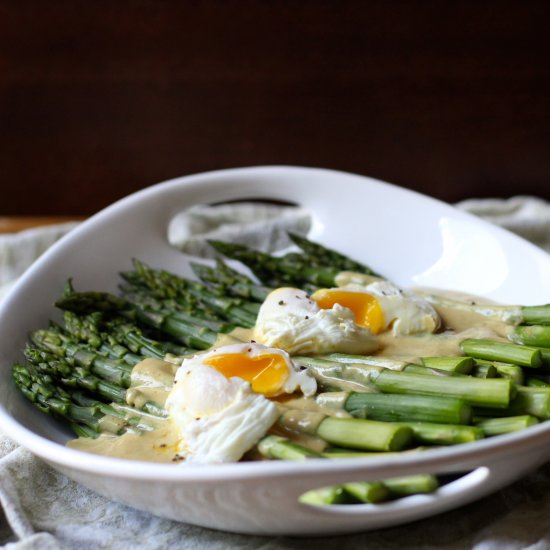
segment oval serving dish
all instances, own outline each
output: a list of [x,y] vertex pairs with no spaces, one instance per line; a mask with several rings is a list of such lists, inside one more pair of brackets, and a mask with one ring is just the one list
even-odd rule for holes
[[[186,276],[192,275],[185,256],[167,244],[166,233],[168,222],[179,211],[198,204],[244,199],[270,199],[300,204],[314,214],[309,237],[364,262],[401,286],[428,286],[477,294],[505,303],[533,304],[550,302],[550,255],[510,233],[428,197],[366,177],[329,170],[279,166],[268,166],[217,171],[179,178],[147,188],[114,204],[87,220],[47,251],[24,275],[0,306],[0,425],[5,433],[55,468],[97,492],[153,514],[206,527],[253,534],[310,535],[346,533],[390,526],[432,515],[477,499],[511,482],[550,458],[550,422],[542,423],[521,432],[454,447],[383,459],[309,460],[301,463],[276,461],[212,465],[166,465],[116,459],[82,453],[63,446],[72,435],[57,422],[38,411],[19,394],[10,377],[11,365],[19,358],[28,334],[55,316],[53,305],[68,277],[72,277],[78,289],[116,291],[119,272],[130,268],[132,257]],[[304,491],[340,482],[386,478],[419,472],[442,473],[466,473],[430,495],[417,495],[382,504],[317,507],[299,503],[297,499]]]

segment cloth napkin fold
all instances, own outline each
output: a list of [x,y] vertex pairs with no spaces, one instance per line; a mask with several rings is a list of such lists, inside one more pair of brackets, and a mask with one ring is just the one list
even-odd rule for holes
[[[154,549],[170,547],[192,549],[303,549],[330,550],[342,547],[380,549],[411,547],[420,548],[534,550],[550,549],[550,463],[507,488],[462,508],[410,524],[388,529],[354,535],[316,539],[246,536],[220,532],[162,519],[111,501],[79,485],[56,471],[0,433],[0,545],[9,550],[45,549],[132,548]],[[287,246],[284,236],[287,230],[306,234],[311,220],[303,209],[233,205],[217,213],[209,208],[196,208],[189,214],[176,217],[169,226],[168,236],[171,242],[187,252],[205,254],[205,239],[231,237],[252,245],[265,245],[267,251]],[[508,200],[471,200],[458,203],[458,207],[503,226],[550,251],[550,204],[534,197],[515,197]],[[0,297],[38,256],[61,236],[73,228],[75,224],[29,230],[15,235],[0,235]],[[278,238],[266,243],[259,229],[269,224]]]

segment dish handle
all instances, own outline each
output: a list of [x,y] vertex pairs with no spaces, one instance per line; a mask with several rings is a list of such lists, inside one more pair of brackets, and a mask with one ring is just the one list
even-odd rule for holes
[[[419,519],[453,509],[481,498],[511,483],[546,461],[548,457],[548,448],[537,452],[532,451],[522,452],[513,457],[505,456],[486,465],[468,468],[468,464],[441,465],[442,479],[451,477],[451,481],[444,483],[434,492],[425,494],[417,494],[378,504],[311,505],[300,502],[300,496],[309,490],[353,481],[379,479],[375,475],[379,468],[370,472],[366,468],[364,477],[354,469],[355,474],[349,471],[311,476],[303,476],[286,483],[271,479],[258,494],[261,501],[256,503],[256,511],[262,509],[267,510],[266,499],[277,504],[278,510],[283,510],[286,523],[283,530],[300,535],[302,526],[314,523],[318,528],[319,533],[349,532],[356,526],[362,530],[385,527]],[[398,468],[406,475],[412,475],[418,472],[418,467]],[[425,464],[421,471],[426,471]]]

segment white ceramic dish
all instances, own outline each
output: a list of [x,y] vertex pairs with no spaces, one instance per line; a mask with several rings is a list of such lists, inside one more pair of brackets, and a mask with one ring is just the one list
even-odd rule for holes
[[[427,285],[480,294],[502,302],[530,304],[550,302],[550,257],[520,238],[425,196],[361,176],[326,170],[278,166],[224,170],[171,180],[131,195],[89,219],[49,250],[22,278],[0,307],[0,425],[3,431],[61,472],[104,495],[164,517],[218,529],[257,534],[322,535],[374,529],[425,517],[464,504],[508,484],[550,458],[550,422],[511,435],[395,459],[313,460],[303,463],[244,463],[210,466],[174,466],[125,461],[81,453],[63,446],[70,435],[20,396],[10,379],[10,367],[19,356],[29,331],[44,325],[53,313],[52,304],[67,277],[73,276],[78,289],[115,290],[119,271],[129,268],[132,257],[188,275],[183,255],[169,247],[165,238],[167,223],[173,214],[194,204],[251,198],[277,199],[301,204],[311,210],[315,217],[311,237],[362,260],[403,286]],[[375,479],[420,472],[471,472],[431,495],[410,497],[382,505],[360,505],[319,508],[298,504],[297,497],[308,489],[345,481]]]

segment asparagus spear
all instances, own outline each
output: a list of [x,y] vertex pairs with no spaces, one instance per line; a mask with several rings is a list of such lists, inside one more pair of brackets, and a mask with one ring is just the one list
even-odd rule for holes
[[192,351],[191,349],[169,342],[156,340],[146,337],[140,328],[122,319],[109,322],[105,327],[106,333],[121,342],[133,352],[143,357],[154,357],[162,359],[168,354],[183,355]]
[[[64,418],[71,423],[84,425],[93,432],[99,433],[99,419],[106,414],[105,404],[98,404],[94,406],[79,406],[74,404],[69,393],[55,386],[47,375],[41,374],[28,365],[15,364],[12,369],[12,378],[23,394],[43,412],[50,414],[58,418]],[[110,413],[115,411],[109,408]]]
[[[419,358],[418,360],[421,365],[407,361],[380,356],[368,356],[339,353],[333,353],[325,355],[319,355],[315,358],[338,363],[351,364],[362,364],[382,367],[394,370],[414,371],[428,373],[428,369],[432,369],[432,374],[443,374],[439,371],[447,371],[452,374],[468,374],[472,369],[474,365],[473,359],[469,357],[457,356],[429,357]],[[418,369],[419,366],[427,368],[425,369]]]
[[281,436],[269,435],[263,438],[257,445],[258,451],[267,458],[283,460],[304,460],[310,458],[323,458],[323,454],[301,445]]
[[261,282],[272,287],[301,283],[309,283],[317,287],[330,287],[335,286],[335,278],[341,270],[331,267],[312,266],[306,263],[299,263],[295,261],[286,261],[282,258],[278,258],[249,248],[243,245],[229,243],[212,240],[208,242],[219,252],[229,258],[239,261],[248,267]]
[[349,482],[343,484],[343,488],[346,493],[352,497],[359,503],[370,503],[372,504],[382,502],[386,500],[390,497],[390,492],[384,482]]
[[356,449],[390,451],[401,450],[410,444],[412,436],[412,430],[405,425],[367,420],[326,417],[319,425],[316,431],[317,435],[331,444]]
[[550,388],[550,383],[548,379],[534,376],[528,376],[525,382],[526,387],[543,388]]
[[473,358],[460,356],[438,356],[436,357],[427,357],[421,358],[421,361],[424,366],[453,372],[463,374],[469,374],[474,366]]
[[221,294],[224,293],[237,297],[259,302],[263,302],[267,296],[272,290],[272,288],[257,284],[251,279],[230,267],[224,262],[218,259],[215,268],[207,265],[191,262],[191,266],[195,274],[204,282]]
[[[108,404],[95,398],[95,394],[103,395],[103,388],[110,386],[101,381],[93,387],[89,384],[81,384],[75,380],[82,375],[78,368],[72,373],[70,378],[60,380],[55,378],[55,368],[52,376],[44,370],[44,363],[38,367],[31,363],[25,365],[16,364],[12,369],[12,376],[16,384],[27,398],[33,402],[41,410],[58,418],[63,418],[68,421],[76,435],[84,437],[97,437],[100,432],[108,432],[118,436],[128,430],[149,430],[153,428],[142,420],[148,416],[154,417],[163,416],[155,407],[150,407],[150,412],[137,410],[125,404],[123,398],[115,396],[115,400],[120,400],[120,404],[114,403]],[[80,385],[92,392],[75,391],[73,387],[62,388],[60,382],[66,383],[70,386]],[[103,396],[109,399],[115,391],[113,384]]]
[[[325,355],[319,355],[314,358],[322,361],[319,365],[330,363],[341,363],[345,365],[364,365],[376,367],[386,368],[394,370],[403,370],[411,362],[380,356],[373,356],[357,355],[338,353],[333,353]],[[311,361],[313,358],[305,357],[295,357],[296,360]],[[309,363],[313,366],[315,363]]]
[[515,392],[515,388],[510,379],[483,379],[471,377],[454,377],[450,378],[427,376],[387,370],[371,375],[371,380],[375,387],[385,393],[415,394],[454,397],[474,405],[488,407],[507,408]]
[[183,320],[176,315],[153,311],[137,307],[114,295],[102,292],[78,292],[57,301],[55,305],[61,309],[81,313],[87,313],[95,311],[111,312],[128,317],[143,325],[157,329],[170,336],[177,341],[193,349],[205,349],[214,344],[218,334],[207,327],[193,325]]
[[424,294],[425,298],[435,306],[445,307],[470,312],[485,317],[503,322],[511,326],[515,326],[520,324],[535,325],[543,325],[550,324],[550,304],[533,306],[495,305],[497,304],[479,304],[475,302],[464,302],[455,300],[439,295]]
[[473,426],[420,422],[406,422],[405,424],[413,430],[413,440],[420,444],[435,445],[452,445],[472,442],[480,439],[484,437],[484,433],[481,428]]
[[323,506],[341,504],[349,504],[348,494],[345,491],[343,485],[336,485],[328,487],[312,490],[305,493],[299,497],[299,502],[306,504],[319,506]]
[[498,376],[511,379],[516,385],[522,385],[524,381],[524,375],[523,370],[520,366],[502,362],[496,361],[491,361],[480,359],[475,359],[475,365],[489,365],[493,366],[496,371]]
[[384,485],[389,489],[391,497],[398,498],[408,496],[415,494],[431,493],[438,489],[439,483],[435,476],[428,474],[419,474],[415,475],[398,477],[385,480]]
[[537,388],[517,386],[517,394],[510,406],[509,411],[511,414],[520,415],[528,414],[536,417],[540,419],[550,419],[550,389],[544,388]]
[[35,346],[49,352],[62,358],[66,358],[68,362],[78,365],[104,379],[124,387],[129,387],[130,383],[130,375],[132,366],[122,360],[115,360],[101,355],[92,348],[82,345],[77,344],[68,337],[50,330],[43,329],[34,332],[30,337]]
[[82,367],[71,365],[62,359],[48,352],[27,346],[25,350],[25,356],[30,364],[34,365],[37,370],[52,377],[52,379],[58,379],[60,383],[71,388],[79,387],[88,391],[92,394],[112,402],[125,403],[126,389],[117,384],[105,380],[92,374]]
[[481,418],[476,421],[476,425],[482,430],[486,437],[494,436],[521,430],[538,423],[538,419],[536,417],[529,415],[519,415],[521,416],[493,418]]
[[409,445],[412,435],[411,429],[398,423],[383,422],[353,418],[337,418],[318,413],[307,413],[290,409],[283,412],[279,420],[280,424],[290,429],[297,429],[309,434],[314,435],[331,444],[354,449],[382,451],[391,451],[400,450]]
[[150,288],[121,283],[119,289],[123,298],[133,305],[155,311],[168,310],[172,313],[196,319],[201,324],[206,324],[207,322],[220,323],[220,315],[198,302],[191,304],[182,299],[156,297]]
[[539,350],[531,347],[496,341],[485,339],[467,339],[460,342],[460,347],[465,354],[476,358],[494,361],[498,361],[510,363],[526,367],[536,368],[540,368],[542,364],[541,354]]
[[[550,326],[544,325],[537,325],[527,326],[521,325],[516,327],[509,337],[515,343],[523,345],[546,348],[550,348]],[[550,323],[550,315],[548,315],[546,323]],[[550,305],[544,307],[550,309]]]
[[190,295],[194,297],[206,306],[217,312],[225,318],[246,327],[253,327],[259,308],[259,303],[251,302],[215,294],[204,284],[194,281],[188,280],[163,270],[156,270],[134,259],[135,276],[147,287],[166,297],[171,298],[185,297]]
[[472,370],[471,375],[477,378],[496,378],[498,373],[496,367],[492,364],[476,364]]
[[371,383],[371,373],[381,371],[382,367],[374,365],[354,364],[347,364],[337,363],[312,357],[302,356],[294,356],[293,361],[298,366],[307,368],[308,372],[314,377],[321,386],[330,389],[340,389],[346,391],[373,392],[377,391]]
[[[383,421],[416,422],[451,424],[459,425],[470,423],[472,414],[471,407],[463,400],[451,397],[420,395],[402,395],[363,393],[350,393],[345,399],[342,408],[354,416],[360,418],[368,418]],[[321,394],[316,400],[322,405],[326,400],[326,394]]]
[[295,233],[289,232],[288,234],[290,238],[303,252],[308,262],[313,263],[319,266],[331,266],[342,271],[351,271],[379,277],[371,268],[344,255],[334,250],[330,249],[299,235]]
[[538,387],[516,386],[516,395],[511,401],[508,407],[501,409],[482,407],[475,407],[474,412],[475,416],[494,417],[517,416],[530,415],[542,420],[550,419],[550,389],[545,387]]
[[440,376],[448,377],[453,376],[467,376],[452,371],[428,367],[421,365],[411,364],[407,365],[403,368],[403,372],[406,372],[423,375]]

